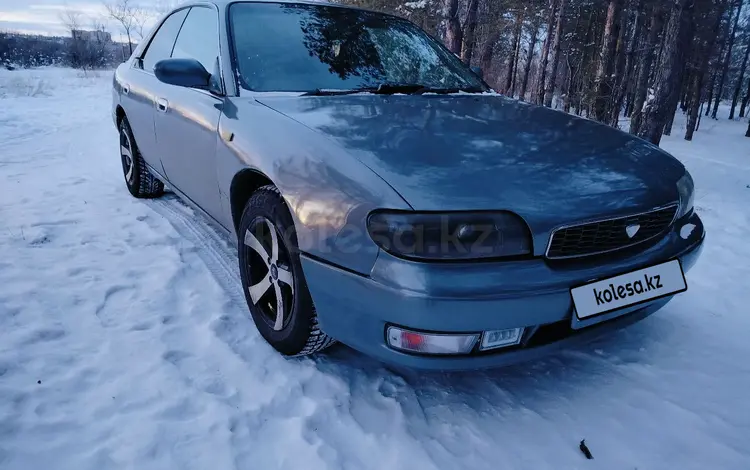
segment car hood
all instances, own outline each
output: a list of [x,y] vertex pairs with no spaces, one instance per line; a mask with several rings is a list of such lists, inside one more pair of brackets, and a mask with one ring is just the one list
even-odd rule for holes
[[681,163],[652,144],[607,126],[568,114],[490,94],[476,95],[359,95],[311,97],[270,96],[258,98],[263,104],[332,139],[389,183],[415,210],[511,210],[525,218],[529,224],[543,231],[555,225],[609,215],[619,215],[642,211],[679,200],[675,183],[686,171]]

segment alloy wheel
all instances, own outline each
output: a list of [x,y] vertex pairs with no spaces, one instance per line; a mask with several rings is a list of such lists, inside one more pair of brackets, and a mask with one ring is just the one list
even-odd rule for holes
[[275,331],[279,331],[286,327],[290,321],[294,299],[294,276],[291,266],[288,249],[273,223],[264,217],[256,217],[245,232],[244,239],[245,260],[248,264],[249,295],[254,306],[260,310],[263,318]]
[[120,147],[123,170],[126,181],[129,185],[133,184],[134,173],[133,150],[133,146],[128,133],[123,130],[120,133]]

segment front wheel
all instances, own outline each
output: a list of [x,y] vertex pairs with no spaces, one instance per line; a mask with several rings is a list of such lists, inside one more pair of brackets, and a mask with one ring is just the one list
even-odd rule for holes
[[259,331],[266,341],[284,355],[309,355],[334,344],[335,340],[320,330],[315,309],[303,275],[292,218],[282,197],[274,186],[265,186],[252,195],[245,207],[240,223],[238,234],[240,272],[244,291],[251,315]]

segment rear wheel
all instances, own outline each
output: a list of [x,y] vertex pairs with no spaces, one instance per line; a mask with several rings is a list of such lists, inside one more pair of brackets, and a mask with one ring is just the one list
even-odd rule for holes
[[307,355],[322,350],[336,341],[320,330],[314,306],[303,275],[292,218],[282,197],[274,186],[265,186],[252,195],[245,207],[240,223],[238,235],[240,269],[243,287],[250,312],[259,331],[266,341],[284,355]]
[[161,196],[164,191],[164,185],[160,180],[150,173],[138,149],[131,129],[128,121],[125,116],[121,122],[119,127],[120,139],[120,149],[122,165],[126,184],[131,194],[137,198],[153,198]]

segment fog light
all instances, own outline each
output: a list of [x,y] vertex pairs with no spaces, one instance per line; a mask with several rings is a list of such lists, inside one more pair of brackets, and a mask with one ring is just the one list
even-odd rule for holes
[[689,223],[685,225],[680,229],[680,236],[685,240],[687,240],[692,234],[696,227],[696,225],[691,223]]
[[464,354],[468,353],[472,350],[478,339],[478,335],[474,334],[436,334],[415,332],[396,327],[389,327],[387,331],[387,340],[390,347],[403,351],[426,354]]
[[516,345],[520,343],[523,334],[524,328],[513,328],[511,329],[497,330],[487,331],[483,333],[480,348],[480,350],[486,350]]

